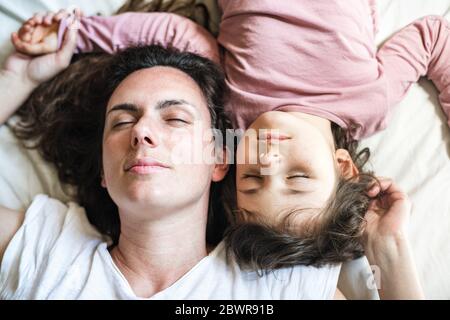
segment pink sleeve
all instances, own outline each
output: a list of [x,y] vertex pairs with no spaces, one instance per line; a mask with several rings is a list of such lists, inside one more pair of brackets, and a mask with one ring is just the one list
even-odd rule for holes
[[399,102],[404,96],[411,85],[417,81],[421,76],[427,76],[434,84],[440,92],[439,97],[441,105],[449,120],[448,124],[450,125],[450,28],[449,24],[445,18],[438,16],[428,16],[414,22],[403,29],[396,34],[382,46],[377,55],[384,73],[387,79],[389,105],[393,106]]
[[[188,19],[175,14],[165,13],[126,13],[109,17],[95,16],[82,18],[79,24],[79,33],[77,47],[77,52],[88,52],[96,50],[101,50],[110,53],[116,52],[133,45],[147,45],[156,44],[174,47],[182,51],[187,51],[199,54],[216,62],[219,62],[219,55],[218,46],[215,38],[207,31],[203,27]],[[67,20],[63,20],[60,25],[59,34],[59,44],[61,44],[63,36],[68,24]]]

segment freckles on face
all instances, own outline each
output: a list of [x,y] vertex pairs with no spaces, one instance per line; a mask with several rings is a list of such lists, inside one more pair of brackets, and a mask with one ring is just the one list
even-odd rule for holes
[[[204,187],[198,177],[207,177],[211,169],[211,165],[193,165],[191,160],[203,147],[202,143],[191,143],[212,132],[209,111],[201,90],[191,78],[179,70],[166,67],[155,67],[153,68],[140,70],[132,74],[121,83],[112,95],[108,104],[103,139],[103,159],[104,183],[114,200],[134,194],[160,197],[168,199],[188,190]],[[124,169],[131,160],[145,158],[154,160],[168,166],[169,170],[153,171],[149,174],[131,174]],[[200,138],[196,135],[200,129]],[[191,182],[197,180],[197,185]]]

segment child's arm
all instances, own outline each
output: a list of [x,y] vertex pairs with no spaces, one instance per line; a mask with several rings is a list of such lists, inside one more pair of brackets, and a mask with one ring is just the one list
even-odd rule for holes
[[[214,37],[210,34],[201,26],[188,19],[175,14],[163,13],[126,13],[120,15],[109,17],[101,17],[97,16],[81,18],[80,25],[78,47],[79,51],[91,51],[94,47],[98,47],[107,52],[115,52],[130,46],[141,44],[142,45],[159,44],[165,46],[171,46],[183,51],[188,51],[200,54],[217,62],[219,61],[218,45]],[[63,20],[60,29],[60,34],[64,29],[65,19]]]
[[[88,17],[80,17],[78,22],[79,35],[77,45],[77,52],[89,52],[98,49],[110,53],[116,52],[127,47],[135,45],[147,45],[156,44],[173,47],[183,51],[190,51],[211,59],[216,62],[219,62],[219,54],[218,45],[215,39],[209,32],[199,25],[192,21],[179,15],[167,13],[126,13],[115,16],[107,17],[96,16]],[[73,17],[69,16],[62,19],[58,31],[58,37],[60,40],[67,29],[67,25]]]
[[[59,46],[61,39],[67,30],[67,25],[76,18],[76,27],[79,33],[76,52],[90,52],[96,50],[112,53],[134,45],[147,45],[156,44],[173,47],[183,51],[196,53],[219,63],[219,49],[215,38],[205,29],[191,20],[175,14],[165,13],[129,13],[108,17],[95,16],[89,17],[83,17],[79,11],[75,16],[62,9],[57,15],[62,17],[55,30],[55,25],[46,25],[42,15],[36,16],[27,21],[33,27],[23,31],[22,40],[30,42],[30,46],[22,52],[36,55],[55,51]],[[44,48],[43,42],[51,44]],[[55,44],[54,38],[59,39]]]
[[450,125],[450,26],[445,18],[438,16],[428,16],[412,23],[398,32],[381,47],[377,55],[382,71],[387,78],[387,85],[390,107],[396,104],[403,98],[410,86],[418,80],[420,76],[427,76],[435,85],[440,93],[439,97],[441,105],[449,120],[448,124]]
[[407,229],[411,207],[407,195],[400,190],[390,179],[380,179],[380,185],[376,184],[368,192],[369,196],[375,196],[381,193],[380,197],[372,202],[368,211],[365,217],[367,224],[364,232],[365,244],[365,253],[371,265],[376,267],[375,272],[380,274],[375,274],[375,278],[379,278],[379,294],[381,299],[423,299],[424,295],[419,280],[412,254],[407,237]]

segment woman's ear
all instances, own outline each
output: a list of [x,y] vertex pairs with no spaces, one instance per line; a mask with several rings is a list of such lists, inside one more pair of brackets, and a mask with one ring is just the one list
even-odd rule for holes
[[106,182],[104,176],[103,169],[101,172],[101,186],[104,188],[108,187],[106,186]]
[[212,180],[214,182],[218,182],[224,179],[229,169],[228,159],[229,159],[229,151],[227,147],[224,147],[223,149],[217,152],[216,153],[214,171],[213,169]]
[[337,149],[335,152],[336,159],[338,168],[339,168],[340,173],[343,178],[349,179],[357,177],[359,175],[359,171],[347,150],[343,149]]

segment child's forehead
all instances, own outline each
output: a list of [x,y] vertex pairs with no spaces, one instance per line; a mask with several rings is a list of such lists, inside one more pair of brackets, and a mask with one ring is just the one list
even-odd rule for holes
[[271,226],[278,230],[291,230],[295,231],[295,228],[300,228],[299,231],[304,229],[303,227],[310,226],[310,224],[318,224],[321,219],[321,215],[324,209],[322,208],[314,208],[307,206],[293,205],[295,206],[285,205],[287,206],[271,207],[266,206],[246,207],[240,207],[237,213],[241,221],[259,223],[264,225]]

